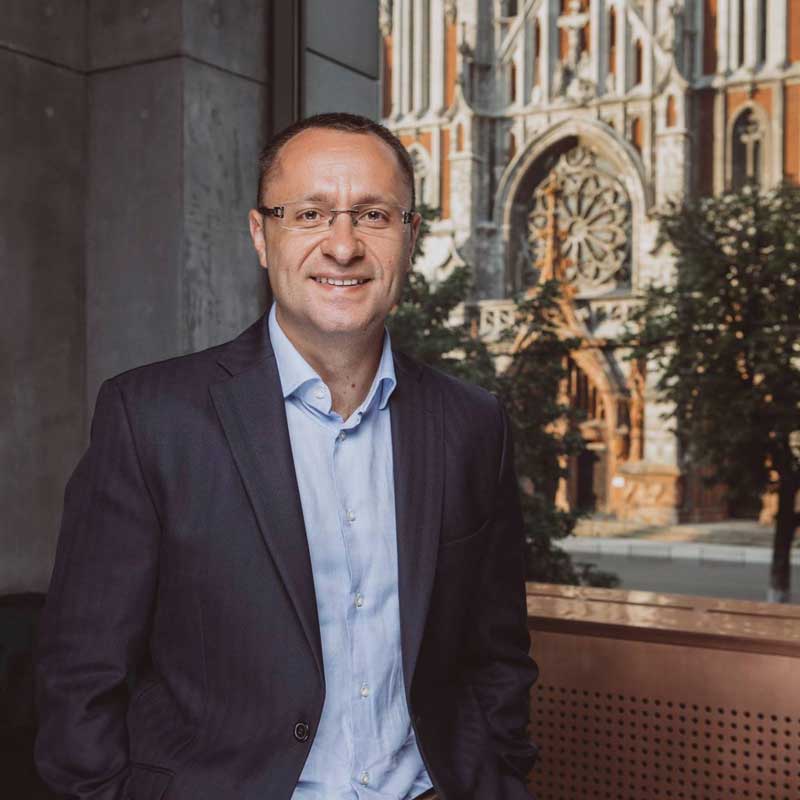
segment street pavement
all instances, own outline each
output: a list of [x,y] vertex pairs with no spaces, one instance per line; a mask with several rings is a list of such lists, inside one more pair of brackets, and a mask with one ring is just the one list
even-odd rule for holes
[[[572,555],[575,565],[591,564],[597,569],[614,573],[621,580],[618,588],[761,601],[766,600],[769,577],[773,529],[752,521],[738,520],[711,523],[664,526],[639,526],[621,521],[589,518],[579,522],[575,535],[558,543]],[[796,541],[792,556],[792,585],[794,589],[793,602],[800,602],[800,541]]]

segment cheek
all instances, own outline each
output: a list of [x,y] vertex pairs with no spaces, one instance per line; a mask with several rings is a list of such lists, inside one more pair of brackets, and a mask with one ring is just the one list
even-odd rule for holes
[[295,241],[277,241],[270,247],[266,248],[271,270],[283,280],[296,280],[299,274],[303,273],[308,259],[312,256],[316,246],[313,242]]

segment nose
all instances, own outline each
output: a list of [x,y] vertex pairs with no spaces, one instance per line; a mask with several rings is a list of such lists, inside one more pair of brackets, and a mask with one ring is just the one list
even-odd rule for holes
[[364,244],[356,234],[352,219],[350,214],[340,213],[335,218],[330,227],[329,231],[322,241],[320,247],[323,254],[332,258],[340,265],[345,265],[363,256],[364,252]]

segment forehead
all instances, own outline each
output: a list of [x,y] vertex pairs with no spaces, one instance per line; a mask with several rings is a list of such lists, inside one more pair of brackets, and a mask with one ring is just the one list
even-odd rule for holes
[[271,189],[280,192],[328,192],[332,194],[339,192],[379,194],[400,201],[407,200],[406,179],[396,153],[386,142],[372,134],[354,133],[329,129],[312,128],[303,131],[291,139],[279,152],[274,175],[269,182]]

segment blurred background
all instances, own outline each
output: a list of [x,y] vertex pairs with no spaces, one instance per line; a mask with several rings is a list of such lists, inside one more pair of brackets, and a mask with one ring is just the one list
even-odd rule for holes
[[[799,797],[800,711],[796,692],[780,691],[800,664],[800,612],[791,603],[800,568],[794,535],[800,510],[800,266],[800,0],[118,0],[0,0],[0,268],[5,285],[0,353],[8,377],[0,392],[0,514],[0,774],[14,775],[14,798],[49,797],[35,777],[29,751],[36,726],[31,697],[31,648],[54,557],[64,486],[83,451],[99,384],[124,369],[230,340],[264,311],[270,292],[250,247],[246,213],[255,203],[258,152],[271,135],[300,116],[346,110],[382,121],[400,137],[413,158],[424,233],[402,304],[389,323],[395,344],[429,363],[484,385],[502,396],[516,429],[526,531],[531,625],[543,674],[535,739],[544,743],[540,797],[644,797]],[[612,698],[638,740],[648,702],[674,706],[676,739],[698,742],[724,723],[727,746],[741,733],[730,713],[775,716],[771,736],[717,764],[707,751],[653,750],[624,780],[584,740]],[[564,745],[577,774],[575,795],[548,741],[562,737],[567,696],[585,725]],[[735,674],[750,686],[736,701],[723,693]],[[614,742],[613,763],[630,759],[622,740]],[[789,761],[768,765],[772,746]]]

